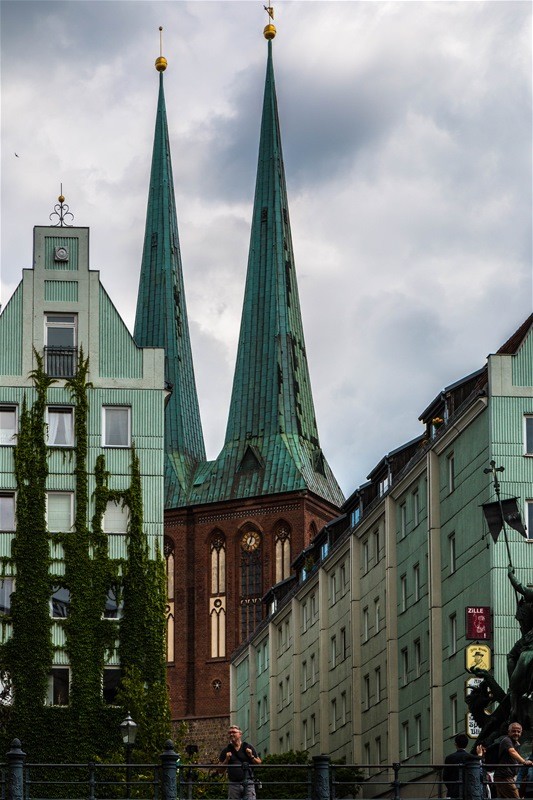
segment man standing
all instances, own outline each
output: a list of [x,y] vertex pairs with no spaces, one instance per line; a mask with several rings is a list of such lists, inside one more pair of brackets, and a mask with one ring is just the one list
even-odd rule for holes
[[498,798],[513,798],[517,800],[519,797],[518,789],[515,781],[516,769],[516,765],[533,766],[533,762],[527,759],[522,758],[519,751],[520,747],[519,741],[522,731],[522,727],[519,723],[515,722],[509,725],[507,735],[503,737],[500,743],[498,765],[495,770],[494,777],[494,784]]
[[253,746],[246,742],[242,742],[242,732],[238,726],[231,726],[228,731],[230,742],[221,752],[219,758],[220,763],[228,766],[228,800],[255,800],[256,796],[252,770],[250,765],[261,764],[261,759]]
[[446,757],[443,771],[442,779],[446,786],[448,798],[470,800],[482,800],[483,796],[481,773],[481,757],[483,753],[483,749],[480,745],[476,748],[477,756],[465,751],[469,740],[466,734],[460,733],[455,738],[456,751]]

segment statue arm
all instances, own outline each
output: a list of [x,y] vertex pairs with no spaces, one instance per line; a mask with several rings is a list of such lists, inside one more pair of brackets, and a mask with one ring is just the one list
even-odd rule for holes
[[508,576],[511,583],[516,590],[518,592],[524,597],[526,601],[531,602],[533,601],[533,589],[528,588],[523,586],[518,580],[515,575],[514,568],[510,566],[508,569]]

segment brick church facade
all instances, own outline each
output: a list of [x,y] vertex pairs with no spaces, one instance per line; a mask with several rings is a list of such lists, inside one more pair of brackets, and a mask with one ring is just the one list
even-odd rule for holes
[[168,600],[168,680],[173,720],[188,724],[188,739],[199,746],[201,761],[213,759],[225,737],[230,705],[229,667],[231,652],[250,636],[266,615],[264,596],[291,575],[291,564],[322,527],[337,514],[344,498],[320,447],[312,397],[299,301],[284,173],[272,54],[275,27],[270,22],[265,29],[268,53],[248,268],[233,388],[223,448],[216,460],[206,461],[194,375],[186,309],[163,85],[164,57],[156,60],[160,84],[143,256],[134,337],[138,345],[165,347],[169,398],[165,413],[165,548]]

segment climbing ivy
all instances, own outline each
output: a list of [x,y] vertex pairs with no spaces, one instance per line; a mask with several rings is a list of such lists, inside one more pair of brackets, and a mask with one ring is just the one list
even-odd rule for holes
[[[15,693],[14,704],[0,720],[0,747],[17,735],[33,761],[60,760],[64,762],[103,759],[120,760],[124,753],[119,734],[119,723],[129,709],[139,725],[139,753],[147,760],[155,759],[170,731],[170,718],[165,676],[165,606],[164,563],[158,551],[151,559],[143,526],[142,492],[139,459],[133,448],[130,487],[125,491],[110,490],[104,455],[98,455],[94,468],[94,514],[88,527],[89,491],[88,450],[88,361],[81,351],[75,376],[64,383],[73,401],[76,437],[74,460],[76,508],[73,530],[54,535],[54,542],[62,544],[64,553],[64,575],[50,572],[50,536],[46,529],[46,482],[48,474],[48,451],[45,418],[47,390],[53,381],[44,372],[42,359],[36,352],[37,368],[32,374],[36,399],[30,409],[23,400],[19,433],[14,451],[17,494],[17,524],[10,562],[16,575],[16,590],[12,596],[12,636],[0,649],[0,668],[10,677]],[[45,706],[49,676],[54,658],[51,634],[50,599],[53,585],[64,585],[70,592],[69,616],[62,622],[66,643],[64,648],[71,671],[69,707]],[[103,516],[110,499],[128,506],[130,513],[127,559],[115,561],[109,557],[107,537],[103,530]],[[102,695],[102,678],[105,659],[114,653],[117,637],[122,675],[118,707],[105,705]],[[103,618],[109,589],[125,599],[120,622]]]

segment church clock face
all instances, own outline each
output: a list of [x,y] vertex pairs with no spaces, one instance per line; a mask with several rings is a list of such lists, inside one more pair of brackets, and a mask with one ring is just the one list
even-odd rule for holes
[[255,531],[251,531],[244,533],[241,539],[241,546],[245,551],[252,552],[258,548],[260,543],[260,535]]

